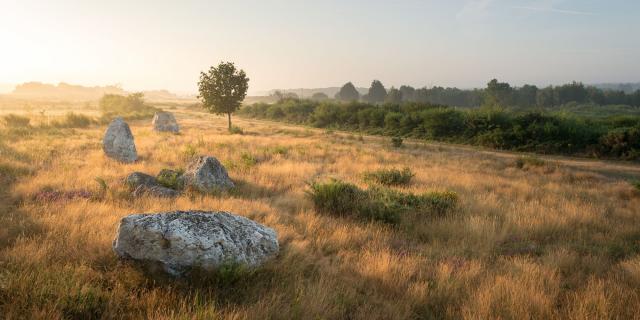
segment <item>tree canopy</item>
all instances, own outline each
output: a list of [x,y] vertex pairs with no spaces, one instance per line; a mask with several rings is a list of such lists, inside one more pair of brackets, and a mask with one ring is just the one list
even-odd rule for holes
[[346,101],[356,101],[359,99],[360,95],[356,88],[355,87],[351,82],[347,82],[349,83],[344,84],[340,90],[336,95],[335,97],[337,100]]
[[229,129],[231,129],[231,114],[237,110],[246,96],[249,78],[247,78],[246,73],[242,70],[238,70],[232,62],[221,62],[217,67],[211,66],[207,73],[201,71],[199,85],[199,97],[203,103],[203,107],[210,112],[218,114],[227,114]]
[[496,79],[492,79],[487,85],[485,100],[485,104],[492,106],[509,106],[512,102],[512,93],[513,89],[508,83],[504,82],[500,82]]
[[373,80],[370,87],[368,92],[367,97],[368,102],[375,103],[381,103],[385,101],[387,94],[387,92],[383,84],[378,80]]
[[386,94],[385,102],[392,103],[401,103],[403,99],[402,93],[400,90],[393,87],[389,90],[389,91],[387,95]]

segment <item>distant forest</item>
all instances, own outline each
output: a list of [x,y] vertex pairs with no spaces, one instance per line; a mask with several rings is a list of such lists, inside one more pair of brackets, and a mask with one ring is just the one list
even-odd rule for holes
[[[436,86],[431,88],[416,88],[406,85],[388,89],[378,80],[373,81],[367,93],[361,94],[363,88],[356,88],[350,81],[341,87],[336,94],[332,97],[323,92],[315,92],[310,98],[314,100],[324,100],[332,98],[342,101],[358,101],[377,104],[382,103],[416,102],[468,108],[482,106],[496,106],[518,108],[552,108],[572,103],[576,104],[609,105],[623,105],[640,107],[640,84],[612,84],[586,85],[580,82],[574,82],[566,84],[541,88],[534,85],[525,85],[518,87],[493,79],[482,89],[468,89],[448,88]],[[277,91],[271,94],[278,100],[285,98],[298,98],[297,93],[289,91],[285,92]]]
[[[406,86],[386,90],[380,81],[374,81],[367,94],[361,96],[351,83],[345,84],[332,100],[325,94],[316,94],[310,99],[298,99],[290,94],[282,94],[276,103],[258,103],[240,108],[240,114],[246,117],[267,119],[331,129],[339,129],[365,133],[433,140],[477,145],[499,149],[545,153],[566,154],[634,160],[640,160],[640,90],[630,93],[614,90],[604,90],[574,82],[569,84],[540,89],[530,85],[517,88],[493,79],[485,89],[468,90],[437,88],[416,89]],[[591,112],[575,112],[583,104],[598,104],[589,108]],[[466,107],[483,106],[480,108],[454,108],[449,105]],[[578,106],[572,109],[566,105]],[[612,105],[628,105],[622,107]]]

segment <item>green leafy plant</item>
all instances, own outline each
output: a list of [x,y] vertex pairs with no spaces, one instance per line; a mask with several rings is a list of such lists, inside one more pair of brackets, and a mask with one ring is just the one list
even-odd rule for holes
[[433,191],[417,195],[412,193],[404,193],[396,190],[385,188],[373,188],[368,191],[372,198],[377,199],[391,206],[395,206],[401,210],[406,211],[418,212],[427,215],[442,216],[457,206],[458,198],[457,193],[450,191]]
[[317,212],[339,216],[345,216],[358,214],[362,202],[365,196],[364,192],[355,185],[338,180],[333,179],[325,183],[311,182],[308,194],[313,202]]
[[95,177],[94,179],[98,185],[99,187],[99,193],[103,195],[108,191],[108,186],[106,182],[103,178],[99,177]]
[[258,162],[257,158],[251,154],[246,152],[244,152],[240,155],[240,159],[242,164],[245,168],[249,168],[256,165]]
[[176,190],[181,190],[184,186],[184,181],[182,178],[184,171],[183,169],[174,170],[168,169],[162,169],[158,174],[156,178],[159,184],[165,187],[170,188]]
[[403,214],[416,212],[427,215],[442,216],[454,208],[459,200],[456,193],[450,191],[438,192],[430,192],[419,195],[401,192],[386,188],[371,188],[367,190],[362,190],[355,185],[338,180],[333,179],[323,183],[316,182],[310,183],[310,189],[307,193],[313,202],[316,212],[337,216],[348,216],[394,224],[399,222]]
[[405,168],[401,170],[391,168],[393,169],[382,169],[374,171],[368,171],[363,174],[363,178],[365,182],[369,182],[376,183],[388,186],[402,185],[406,185],[410,183],[411,179],[415,176],[409,168]]

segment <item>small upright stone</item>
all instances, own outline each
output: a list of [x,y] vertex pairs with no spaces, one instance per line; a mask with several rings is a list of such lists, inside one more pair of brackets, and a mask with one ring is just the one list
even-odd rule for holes
[[226,190],[235,187],[234,183],[230,179],[226,170],[222,165],[215,157],[207,156],[200,156],[190,163],[182,177],[185,185],[193,187],[203,193],[211,193],[220,190]]
[[169,112],[156,112],[152,121],[153,126],[155,131],[164,132],[168,132],[179,133],[179,126],[173,114]]
[[120,117],[118,117],[109,124],[103,139],[103,149],[106,155],[109,157],[125,163],[131,163],[137,160],[137,153],[132,133],[127,123]]

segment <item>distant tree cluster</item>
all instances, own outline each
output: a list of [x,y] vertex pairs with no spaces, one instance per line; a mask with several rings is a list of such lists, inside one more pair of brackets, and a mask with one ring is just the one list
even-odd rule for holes
[[293,92],[283,92],[279,90],[277,90],[270,94],[270,96],[274,97],[276,101],[280,101],[286,99],[297,99],[299,98],[297,94]]
[[521,87],[512,87],[507,83],[502,83],[493,78],[488,84],[485,94],[484,105],[490,105],[524,107],[536,107],[551,108],[572,103],[583,104],[587,103],[599,105],[621,105],[640,106],[640,89],[632,93],[627,93],[622,90],[604,90],[591,86],[586,86],[582,83],[578,82],[574,82],[558,86],[550,86],[543,88],[539,88],[533,85],[525,85]]
[[541,89],[534,85],[524,85],[520,87],[514,87],[507,83],[492,79],[484,89],[466,89],[435,87],[418,89],[405,85],[387,90],[379,80],[374,80],[371,84],[368,93],[361,96],[351,82],[346,83],[335,96],[336,100],[345,102],[360,101],[374,104],[389,103],[412,102],[438,104],[460,107],[495,106],[505,107],[528,108],[536,107],[543,108],[552,108],[572,103],[580,104],[640,106],[640,89],[633,92],[628,93],[623,90],[601,89],[575,82],[558,86],[549,86]]

